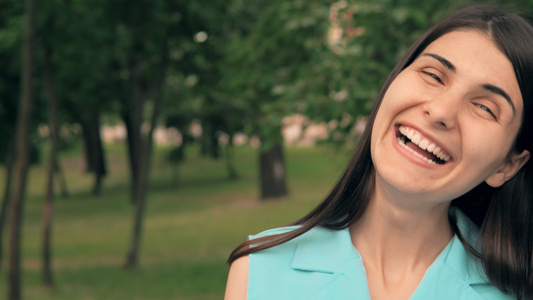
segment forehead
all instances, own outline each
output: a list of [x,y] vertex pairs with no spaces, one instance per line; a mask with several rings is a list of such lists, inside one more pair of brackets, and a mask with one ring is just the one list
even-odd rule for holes
[[[422,53],[436,54],[451,62],[456,69],[456,74],[457,80],[478,85],[481,84],[491,84],[499,87],[503,89],[510,95],[517,110],[521,111],[522,103],[522,98],[512,63],[487,34],[472,30],[462,30],[448,33],[433,41]],[[419,55],[417,59],[422,59],[423,55]]]
[[[514,70],[512,65],[508,58],[504,55],[488,35],[474,31],[453,31],[440,37],[428,45],[422,53],[434,53],[442,56],[456,65],[459,69],[463,69],[465,72],[470,68],[476,68],[476,72],[480,75],[484,72],[488,72],[496,68],[501,69],[514,75]],[[512,76],[514,80],[516,76]]]

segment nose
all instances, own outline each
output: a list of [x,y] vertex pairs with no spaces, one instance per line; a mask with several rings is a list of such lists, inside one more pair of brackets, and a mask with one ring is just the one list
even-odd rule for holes
[[445,95],[441,95],[424,103],[422,107],[424,115],[429,121],[432,125],[440,129],[452,129],[456,126],[457,120],[458,109],[460,104],[456,101],[454,101]]

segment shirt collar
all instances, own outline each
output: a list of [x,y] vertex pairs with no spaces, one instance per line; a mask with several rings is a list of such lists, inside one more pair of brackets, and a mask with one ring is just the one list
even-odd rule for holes
[[316,227],[300,237],[299,237],[291,267],[294,269],[309,271],[329,273],[334,273],[340,271],[348,262],[362,258],[352,244],[348,228],[341,230],[333,230],[320,227]]
[[[333,230],[321,227],[317,227],[297,238],[297,245],[291,267],[295,269],[314,272],[335,273],[344,271],[347,265],[355,260],[362,260],[360,255],[353,245],[348,228],[340,230]],[[483,272],[480,260],[474,257],[463,245],[457,236],[454,236],[450,242],[433,264],[443,263],[453,270],[461,279],[470,284],[481,284],[489,282]],[[457,224],[460,231],[463,236],[471,245],[476,246],[478,237],[478,228],[463,212],[453,206],[449,211],[456,216]]]

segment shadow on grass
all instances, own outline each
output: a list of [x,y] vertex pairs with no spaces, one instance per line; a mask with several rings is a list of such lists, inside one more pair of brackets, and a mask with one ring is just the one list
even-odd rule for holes
[[[160,192],[164,193],[171,192],[197,192],[200,190],[207,188],[218,188],[229,185],[234,186],[240,185],[241,179],[219,178],[199,178],[195,179],[190,179],[177,182],[156,180],[152,180],[148,187],[150,193],[156,193]],[[131,184],[122,182],[110,185],[105,182],[99,195],[94,195],[93,190],[80,190],[72,192],[65,198],[58,197],[58,201],[74,201],[83,202],[93,200],[97,200],[100,198],[111,198],[115,199],[122,198],[126,198],[129,202]]]

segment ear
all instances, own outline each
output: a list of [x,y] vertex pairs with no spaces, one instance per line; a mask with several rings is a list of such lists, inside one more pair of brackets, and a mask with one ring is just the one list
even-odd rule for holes
[[499,187],[514,176],[520,169],[529,159],[530,155],[529,151],[525,150],[520,153],[511,153],[508,158],[504,165],[496,172],[484,181],[490,186],[493,187]]

